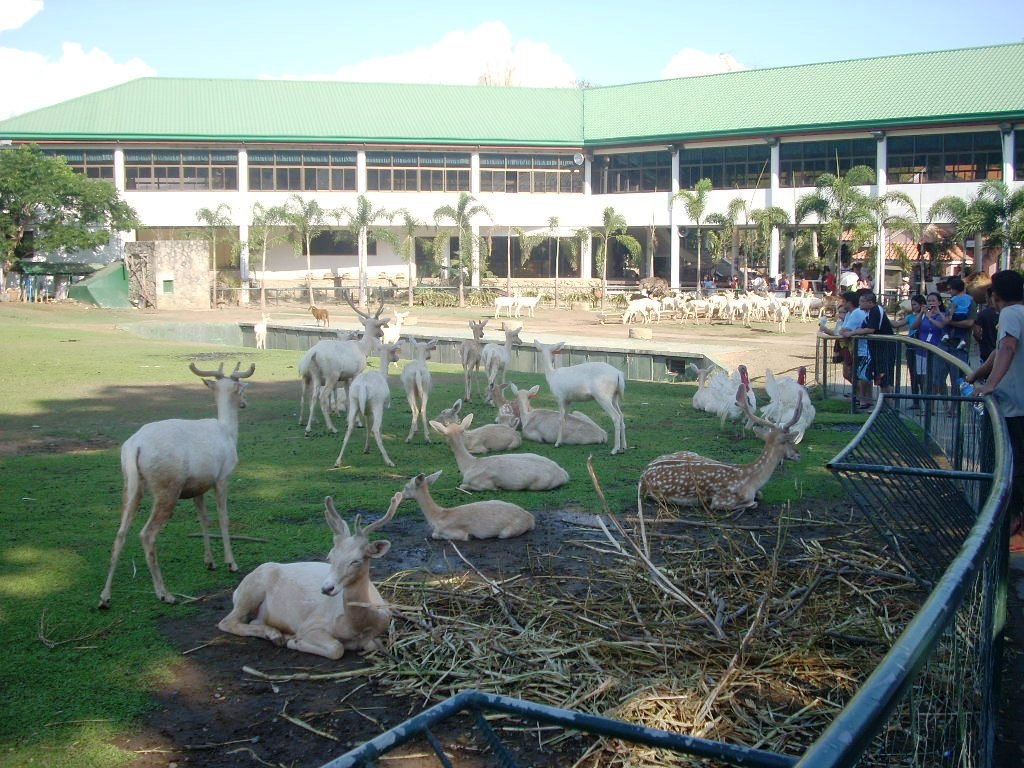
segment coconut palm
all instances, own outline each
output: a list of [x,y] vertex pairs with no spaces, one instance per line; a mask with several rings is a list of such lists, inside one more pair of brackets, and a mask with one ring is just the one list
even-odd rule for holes
[[755,226],[755,235],[757,247],[765,252],[770,249],[771,235],[773,229],[787,227],[790,223],[790,218],[787,211],[777,206],[771,206],[767,208],[751,210],[750,217]]
[[365,311],[367,302],[368,241],[371,237],[376,240],[383,240],[397,245],[396,239],[390,230],[373,226],[381,221],[391,222],[395,214],[387,209],[375,208],[369,199],[360,193],[357,198],[355,210],[344,207],[337,209],[334,213],[340,225],[349,231],[357,240],[358,256],[358,307]]
[[548,226],[555,241],[554,283],[554,306],[556,310],[559,306],[559,268],[560,246],[560,239],[558,229],[560,225],[560,219],[556,216],[551,216],[548,220]]
[[974,239],[974,259],[975,269],[982,269],[983,253],[982,242],[984,233],[990,230],[990,208],[976,195],[966,199],[953,195],[939,198],[928,210],[926,215],[929,221],[939,220],[953,224],[953,240],[961,245],[966,253],[966,240]]
[[713,187],[712,180],[703,177],[694,186],[693,190],[681,190],[672,197],[673,205],[677,200],[682,202],[688,218],[694,222],[697,236],[696,266],[698,285],[701,280],[701,260],[702,238],[701,230],[702,222],[708,203],[708,198]]
[[394,215],[401,220],[399,242],[396,249],[398,254],[407,265],[408,271],[407,275],[408,283],[408,307],[413,307],[413,266],[415,262],[415,232],[425,224],[414,216],[406,209],[399,209]]
[[[448,260],[457,269],[459,307],[465,307],[464,282],[467,271],[474,269],[473,256],[474,246],[479,247],[479,238],[473,233],[472,222],[477,216],[484,215],[493,219],[491,212],[467,192],[461,192],[455,206],[447,205],[439,207],[434,213],[435,224],[439,226],[449,221],[453,224],[459,238],[459,252],[457,256]],[[436,239],[443,239],[443,232],[439,232]],[[435,253],[440,253],[435,247]]]
[[266,259],[268,250],[275,245],[285,242],[287,238],[282,229],[286,221],[286,211],[284,206],[273,206],[268,208],[257,202],[252,207],[252,218],[249,228],[249,240],[248,245],[251,252],[255,251],[260,253],[261,257],[260,303],[261,311],[266,311],[266,290],[265,283]]
[[205,240],[210,244],[211,254],[213,293],[213,307],[217,306],[218,299],[217,284],[217,256],[219,245],[226,242],[233,244],[233,250],[238,251],[240,246],[232,216],[232,209],[227,203],[221,203],[214,209],[204,207],[195,212],[196,220],[205,227],[195,231],[194,237]]
[[309,305],[313,306],[311,263],[311,243],[315,237],[328,228],[327,213],[316,200],[305,200],[301,195],[293,194],[287,200],[285,206],[285,221],[289,229],[289,239],[300,254],[304,253],[306,257],[306,280]]
[[1014,240],[1013,236],[1020,226],[1017,221],[1024,213],[1024,187],[1011,191],[1008,185],[1003,180],[990,180],[983,183],[978,191],[978,199],[985,202],[988,209],[991,223],[994,225],[991,231],[991,242],[1002,245],[1002,253],[1000,268],[1004,270],[1010,268],[1010,256]]
[[602,216],[602,223],[601,227],[592,231],[593,236],[597,238],[599,242],[595,257],[596,265],[601,274],[602,285],[601,300],[601,308],[604,309],[607,290],[607,260],[609,241],[617,242],[627,249],[632,258],[638,258],[642,250],[642,246],[637,239],[627,234],[627,223],[625,217],[615,211],[613,207],[609,206],[604,209]]
[[884,273],[886,254],[878,252],[877,233],[882,232],[908,232],[915,241],[919,239],[921,227],[916,206],[910,196],[902,192],[894,191],[872,198],[873,213],[876,221],[875,239],[876,263],[874,271],[876,290],[880,291],[884,289]]

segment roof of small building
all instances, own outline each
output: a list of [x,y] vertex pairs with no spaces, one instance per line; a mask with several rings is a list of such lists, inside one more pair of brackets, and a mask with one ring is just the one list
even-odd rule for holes
[[143,78],[1,121],[0,137],[17,140],[267,142],[579,147],[735,136],[773,135],[828,130],[865,130],[900,126],[1024,119],[1024,43],[754,70],[587,89],[430,85],[312,81]]

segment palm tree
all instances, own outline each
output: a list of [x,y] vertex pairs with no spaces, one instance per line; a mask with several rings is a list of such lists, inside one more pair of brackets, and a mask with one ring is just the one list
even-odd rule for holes
[[928,209],[926,215],[929,221],[941,220],[953,224],[953,241],[961,244],[965,253],[967,239],[974,239],[974,268],[981,271],[983,263],[982,233],[988,231],[990,225],[988,209],[984,201],[975,196],[966,200],[953,194],[939,199]]
[[701,251],[702,245],[701,226],[708,202],[708,198],[713,187],[712,180],[703,177],[694,186],[693,190],[681,190],[672,197],[673,204],[677,201],[682,201],[688,218],[693,221],[696,229],[697,238],[696,265],[698,288],[701,281]]
[[884,290],[884,285],[886,254],[878,252],[877,234],[884,231],[909,232],[916,242],[919,238],[921,229],[916,206],[911,198],[903,192],[894,191],[872,198],[874,216],[877,224],[875,232],[876,241],[875,290],[880,293]]
[[401,220],[400,231],[400,239],[397,249],[398,255],[407,263],[408,273],[408,307],[413,307],[413,266],[415,262],[415,234],[418,229],[423,226],[423,222],[414,217],[411,212],[406,209],[400,209],[394,213]]
[[[366,310],[367,294],[368,238],[395,243],[395,238],[389,230],[373,227],[377,222],[383,220],[390,223],[394,216],[394,212],[381,208],[375,208],[365,195],[360,194],[354,211],[344,207],[337,209],[334,213],[340,223],[357,238],[358,248],[358,305],[361,310]],[[347,220],[343,224],[341,220],[343,216]]]
[[1005,270],[1010,268],[1010,259],[1013,243],[1013,236],[1019,226],[1016,220],[1024,213],[1024,187],[1011,191],[1004,180],[989,180],[982,184],[978,192],[978,198],[987,204],[993,225],[991,241],[1002,245],[1002,255],[999,268]]
[[601,274],[602,285],[601,300],[601,309],[604,309],[607,290],[607,261],[609,241],[617,242],[627,249],[632,258],[638,258],[642,250],[642,246],[637,239],[627,234],[627,223],[625,217],[615,211],[613,207],[609,206],[604,209],[602,216],[602,225],[592,233],[599,241],[598,249],[595,257],[597,267]]
[[758,247],[766,252],[770,249],[771,233],[774,228],[782,228],[790,224],[790,218],[787,211],[777,206],[772,206],[762,209],[756,209],[750,212],[750,218],[755,225],[756,241]]
[[[464,284],[467,262],[472,270],[475,265],[472,257],[474,245],[478,245],[478,239],[473,233],[472,222],[475,217],[483,215],[493,219],[492,213],[483,205],[478,203],[472,195],[461,191],[456,206],[447,205],[439,207],[434,213],[435,224],[439,226],[444,222],[451,221],[458,234],[459,244],[459,253],[457,258],[458,294],[460,308],[465,307]],[[443,238],[443,233],[439,232],[437,238]]]
[[285,220],[289,230],[289,238],[300,253],[304,251],[306,258],[306,279],[308,299],[311,308],[314,304],[312,290],[311,259],[311,244],[313,239],[328,227],[326,217],[327,213],[316,200],[307,201],[301,195],[293,194],[288,199],[285,205]]
[[560,219],[556,216],[551,216],[548,220],[548,226],[555,240],[554,284],[554,306],[557,310],[559,306],[559,267],[560,245],[560,239],[558,229],[560,225]]
[[284,206],[273,206],[268,208],[257,202],[252,207],[252,220],[249,227],[249,249],[258,251],[261,255],[260,307],[263,312],[266,308],[266,296],[265,279],[267,251],[271,247],[287,240],[286,235],[282,233],[281,227],[286,223],[286,211]]
[[221,203],[214,209],[204,207],[196,211],[195,215],[198,222],[204,226],[203,230],[199,230],[194,234],[197,238],[206,240],[210,244],[213,279],[212,295],[213,306],[217,307],[218,298],[217,287],[217,258],[218,246],[224,242],[234,242],[239,248],[237,233],[232,239],[231,232],[236,232],[233,224],[231,207],[225,203]]
[[[802,198],[796,202],[792,224],[792,229],[789,236],[787,271],[791,273],[792,278],[795,271],[795,257],[794,252],[796,249],[800,226],[806,222],[812,214],[816,213],[814,206],[808,201]],[[812,249],[812,257],[816,262],[817,258],[816,249]],[[816,236],[813,239],[813,245],[816,245]]]

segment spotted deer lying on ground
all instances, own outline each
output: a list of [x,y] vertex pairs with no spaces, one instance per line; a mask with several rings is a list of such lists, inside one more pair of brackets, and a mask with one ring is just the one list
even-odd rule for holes
[[237,568],[230,541],[227,500],[228,480],[237,464],[238,410],[245,407],[245,384],[239,380],[254,375],[255,363],[246,372],[239,372],[240,363],[228,377],[223,374],[223,362],[217,371],[203,371],[190,362],[189,368],[214,392],[218,417],[197,420],[169,419],[146,424],[125,441],[121,450],[123,489],[121,522],[113,545],[108,575],[100,597],[99,608],[109,608],[113,577],[127,533],[147,489],[154,499],[149,518],[139,533],[156,596],[163,602],[172,603],[177,601],[165,587],[157,555],[156,538],[170,518],[179,499],[192,499],[200,521],[206,566],[211,569],[215,568],[209,537],[209,526],[204,493],[214,488],[225,562],[233,573]]
[[688,506],[703,505],[716,510],[734,510],[757,506],[760,489],[766,484],[783,458],[800,458],[794,444],[798,434],[790,429],[799,420],[801,407],[797,406],[792,419],[781,427],[754,414],[747,401],[745,389],[741,383],[736,392],[736,404],[756,426],[755,432],[766,444],[755,462],[740,465],[730,464],[710,459],[688,450],[659,457],[649,463],[640,477],[640,494],[671,504]]
[[387,540],[369,541],[369,534],[379,529],[393,517],[403,497],[398,492],[392,496],[386,515],[364,528],[358,515],[351,530],[337,512],[331,497],[325,497],[325,518],[333,534],[333,545],[326,562],[264,563],[245,577],[233,593],[233,609],[218,624],[219,630],[241,636],[260,637],[293,650],[337,660],[348,650],[374,651],[383,647],[378,637],[388,629],[392,611],[384,601],[369,576],[369,562],[388,553],[391,545]]
[[402,492],[403,499],[416,499],[432,531],[432,538],[464,541],[473,538],[477,539],[498,538],[503,539],[518,536],[534,528],[535,520],[532,514],[516,504],[499,500],[478,501],[449,508],[440,506],[431,496],[429,488],[443,473],[439,470],[428,477],[421,473],[408,481]]

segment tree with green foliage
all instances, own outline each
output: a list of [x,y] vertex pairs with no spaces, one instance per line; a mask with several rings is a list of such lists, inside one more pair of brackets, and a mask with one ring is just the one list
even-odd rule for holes
[[988,208],[989,220],[992,225],[990,235],[991,243],[1002,246],[1002,256],[1000,260],[1000,269],[1005,270],[1010,268],[1010,260],[1014,239],[1014,233],[1024,228],[1020,221],[1024,214],[1024,188],[1010,189],[1006,182],[1001,180],[988,180],[981,185],[978,191],[978,199],[985,202]]
[[93,251],[108,244],[116,233],[134,230],[140,225],[136,212],[120,198],[114,186],[108,181],[91,179],[69,168],[63,158],[44,155],[36,145],[21,145],[15,148],[0,150],[0,233],[3,237],[3,250],[0,254],[0,286],[3,286],[4,271],[9,268],[23,249],[27,232],[33,231],[33,248],[37,253],[70,254],[79,251]]
[[937,220],[951,224],[953,228],[952,238],[955,243],[959,243],[966,254],[966,241],[970,239],[975,240],[973,259],[976,269],[981,270],[984,250],[982,242],[986,233],[990,231],[994,223],[990,219],[991,210],[984,200],[975,195],[967,199],[954,195],[949,195],[938,199],[931,205],[926,214],[929,221],[933,222]]
[[397,240],[390,230],[375,226],[380,221],[392,222],[395,213],[383,208],[375,208],[369,199],[360,193],[354,210],[344,207],[339,208],[334,214],[339,218],[339,223],[356,237],[358,245],[358,305],[361,310],[366,310],[368,295],[368,242],[371,237],[375,240],[383,240],[398,246]]
[[394,212],[394,216],[400,220],[400,234],[396,248],[398,254],[407,265],[408,295],[408,307],[413,307],[413,266],[415,262],[415,235],[418,229],[425,225],[407,209],[400,209]]
[[790,218],[787,211],[776,205],[761,209],[755,209],[750,212],[749,216],[755,227],[755,241],[757,249],[767,255],[770,251],[771,243],[771,232],[776,228],[780,229],[790,224]]
[[598,239],[598,247],[595,257],[595,264],[601,275],[601,292],[600,307],[604,309],[607,290],[607,263],[608,251],[610,243],[617,243],[623,246],[635,260],[642,253],[642,247],[638,240],[632,236],[627,234],[627,222],[624,216],[610,206],[605,208],[602,214],[602,223],[599,228],[592,230],[592,235]]
[[289,240],[293,245],[298,255],[304,253],[306,257],[306,280],[309,305],[313,306],[311,258],[311,245],[313,239],[328,228],[327,213],[316,200],[307,200],[298,194],[293,194],[287,200],[285,206],[285,221],[288,228]]
[[[445,205],[436,209],[434,213],[435,224],[439,227],[450,221],[457,233],[459,244],[459,253],[449,257],[449,267],[457,273],[459,307],[465,307],[464,286],[466,275],[478,266],[473,262],[473,251],[479,247],[479,237],[474,234],[472,223],[474,218],[483,215],[493,219],[491,212],[468,192],[461,192],[455,206]],[[441,253],[438,247],[446,234],[440,230],[435,240],[435,254]]]
[[217,259],[220,246],[226,244],[230,245],[233,257],[238,255],[241,247],[236,228],[233,222],[233,213],[231,207],[225,203],[221,203],[214,209],[204,207],[195,212],[196,219],[203,226],[190,231],[187,236],[194,239],[206,241],[210,247],[211,255],[212,281],[212,305],[217,308],[218,302],[218,266]]
[[265,278],[267,253],[270,248],[287,241],[287,235],[284,230],[287,219],[287,212],[284,206],[276,206],[266,207],[258,202],[253,205],[248,244],[251,253],[258,252],[261,257],[260,303],[261,311],[266,311],[266,293]]
[[559,308],[559,275],[560,243],[559,231],[560,221],[557,216],[551,216],[548,220],[548,226],[555,243],[554,278],[554,293],[553,300],[555,309]]
[[693,190],[681,190],[672,197],[672,203],[681,201],[689,219],[694,222],[697,237],[696,266],[698,286],[700,285],[702,277],[701,268],[702,242],[702,234],[701,229],[709,198],[713,185],[710,179],[702,178],[694,186]]

